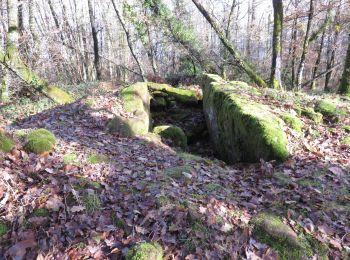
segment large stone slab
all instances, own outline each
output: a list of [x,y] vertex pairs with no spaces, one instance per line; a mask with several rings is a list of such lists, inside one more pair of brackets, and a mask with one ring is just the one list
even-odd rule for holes
[[272,113],[270,107],[252,101],[247,98],[240,95],[236,88],[250,88],[246,83],[240,82],[227,82],[217,75],[204,74],[201,83],[203,90],[203,105],[207,124],[214,147],[219,157],[229,163],[241,162],[258,162],[261,158],[265,160],[274,160],[283,161],[287,159],[289,155],[288,148],[288,140],[283,128],[284,122],[277,116]]
[[127,112],[132,113],[131,117],[126,118],[119,116],[117,116],[108,123],[108,128],[110,132],[117,132],[123,136],[130,137],[138,135],[143,135],[148,133],[151,125],[150,106],[150,95],[148,89],[147,83],[138,82],[125,88],[121,92],[121,96],[123,103],[123,107]]

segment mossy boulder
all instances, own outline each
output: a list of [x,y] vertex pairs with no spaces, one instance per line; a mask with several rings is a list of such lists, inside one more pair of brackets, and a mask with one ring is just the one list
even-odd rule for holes
[[4,133],[0,131],[0,151],[7,153],[11,151],[13,148],[15,144],[15,142],[9,137]]
[[306,117],[308,118],[317,124],[320,124],[323,120],[323,115],[321,113],[315,112],[316,111],[312,108],[304,108],[302,109],[301,110],[301,115]]
[[172,140],[175,145],[180,147],[185,148],[187,145],[187,137],[182,129],[176,126],[168,125],[161,125],[163,126],[158,126],[153,129],[153,133],[156,134],[160,135],[162,137],[167,138]]
[[287,224],[283,223],[281,219],[277,216],[267,213],[260,213],[253,218],[251,222],[253,225],[253,235],[259,242],[264,243],[270,246],[274,249],[279,253],[279,259],[303,259],[307,259],[313,256],[314,252],[313,252],[312,248],[308,242],[304,237],[299,237]]
[[26,136],[27,142],[25,146],[25,147],[27,151],[32,152],[36,154],[42,154],[47,153],[52,151],[55,145],[56,141],[54,134],[49,131],[45,129],[39,129],[37,130],[32,131]]
[[130,248],[126,255],[126,260],[162,260],[163,258],[163,250],[161,246],[157,243],[141,243]]
[[196,92],[192,90],[186,89],[175,88],[167,84],[161,84],[152,82],[148,82],[147,84],[149,89],[152,93],[158,93],[159,96],[159,92],[163,92],[164,93],[169,97],[173,97],[177,101],[181,103],[188,104],[190,105],[197,104],[200,99],[201,101],[201,98]]
[[303,124],[301,120],[298,118],[288,113],[285,113],[281,115],[283,120],[288,126],[294,130],[299,133],[302,133]]
[[147,85],[148,84],[140,82],[132,85],[126,88],[121,91],[121,97],[123,102],[123,106],[126,111],[133,114],[128,118],[117,116],[110,121],[107,126],[108,131],[113,133],[117,132],[123,136],[129,137],[138,135],[142,135],[148,133],[151,124],[150,111],[150,96]]
[[241,97],[235,93],[236,89],[239,85],[235,84],[231,84],[223,80],[218,75],[205,74],[202,79],[204,112],[209,131],[214,147],[220,158],[229,163],[233,163],[241,161],[250,162],[257,162],[262,158],[265,160],[276,160],[283,161],[287,159],[289,154],[287,147],[288,141],[286,134],[283,129],[284,123],[281,119],[273,114],[268,106],[257,103]]

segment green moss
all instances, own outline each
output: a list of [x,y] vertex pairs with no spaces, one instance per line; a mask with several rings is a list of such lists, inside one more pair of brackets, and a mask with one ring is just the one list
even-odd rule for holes
[[116,216],[112,216],[112,221],[114,226],[120,229],[124,229],[126,225],[123,219],[119,218]]
[[73,153],[71,154],[67,154],[63,156],[63,161],[65,165],[75,165],[79,164],[77,155]]
[[346,145],[350,146],[350,137],[345,137],[341,142],[342,145]]
[[298,118],[288,113],[284,113],[282,116],[283,121],[290,127],[294,130],[299,133],[302,133],[303,124],[301,120]]
[[7,153],[11,151],[13,148],[15,144],[13,140],[4,134],[5,133],[0,132],[0,151]]
[[323,101],[318,102],[315,107],[315,111],[320,113],[324,116],[328,117],[332,117],[337,115],[337,108],[335,104],[331,102],[326,100],[321,100]]
[[35,210],[34,208],[32,215],[35,217],[48,217],[50,214],[48,210],[44,208],[36,208]]
[[129,118],[125,118],[117,116],[108,123],[107,128],[109,132],[114,133],[118,133],[123,136],[130,137],[137,135],[143,135],[148,133],[151,124],[150,113],[150,97],[146,83],[137,83],[126,88],[121,91],[121,95],[123,102],[124,109],[129,112],[133,113],[133,117]]
[[216,191],[223,188],[222,187],[222,186],[218,184],[214,183],[210,183],[205,185],[205,190],[210,191],[208,192]]
[[252,223],[254,226],[253,231],[253,235],[259,242],[266,243],[277,251],[278,251],[280,259],[301,259],[304,257],[308,258],[313,255],[313,251],[311,247],[308,242],[303,239],[298,237],[296,233],[287,225],[283,223],[279,217],[266,213],[261,213],[252,219]]
[[6,234],[9,230],[9,228],[6,223],[0,220],[0,237]]
[[183,152],[179,152],[181,153],[178,153],[179,157],[184,160],[189,162],[191,161],[200,162],[205,160],[205,159],[199,156],[192,154]]
[[157,200],[157,204],[158,208],[163,207],[169,205],[173,203],[167,196],[162,195],[158,197]]
[[91,164],[109,163],[107,162],[109,162],[109,158],[107,156],[100,154],[90,154],[88,158],[87,157],[87,161]]
[[304,187],[311,187],[318,188],[322,187],[322,185],[320,181],[318,180],[303,179],[298,181],[299,185],[300,185]]
[[185,148],[187,145],[187,137],[181,128],[177,127],[178,126],[165,125],[163,126],[158,126],[154,128],[152,132],[161,136],[165,138],[168,138],[172,140],[175,145],[180,147]]
[[197,104],[201,97],[197,95],[195,91],[187,89],[174,88],[167,84],[162,84],[150,82],[148,82],[147,85],[151,92],[162,92],[166,93],[168,97],[173,97],[179,102],[187,104]]
[[301,110],[301,115],[304,116],[305,116],[313,121],[317,124],[319,124],[321,123],[323,119],[323,115],[320,113],[314,111],[314,109],[310,108],[306,108]]
[[55,101],[56,103],[61,104],[65,104],[73,102],[74,100],[68,93],[59,88],[58,87],[49,85],[50,86],[46,86],[46,84],[43,84],[42,91],[45,94]]
[[290,177],[282,172],[275,172],[273,175],[273,176],[276,180],[278,184],[285,186],[290,185],[292,181]]
[[156,107],[160,108],[161,107],[165,107],[167,106],[167,102],[165,98],[163,97],[153,97],[155,98],[151,99],[151,105],[152,107]]
[[343,126],[342,128],[345,132],[350,133],[350,125],[345,125],[347,126]]
[[56,142],[56,139],[54,135],[49,131],[45,129],[40,129],[32,131],[26,136],[27,142],[25,148],[29,151],[37,154],[41,154],[52,151]]
[[126,255],[126,260],[162,260],[163,258],[163,250],[161,246],[157,243],[141,243],[130,248]]
[[289,155],[288,148],[288,141],[287,136],[283,129],[284,123],[282,120],[273,114],[268,106],[256,103],[247,99],[243,98],[238,94],[235,94],[235,87],[231,84],[226,84],[221,78],[216,75],[206,75],[203,85],[204,100],[204,111],[209,130],[215,149],[221,158],[227,162],[232,163],[240,161],[250,162],[254,162],[258,161],[262,158],[266,160],[278,160],[283,161],[287,159]]

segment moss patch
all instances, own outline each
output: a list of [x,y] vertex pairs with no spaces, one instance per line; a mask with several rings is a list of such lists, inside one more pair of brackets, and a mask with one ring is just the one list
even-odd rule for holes
[[92,213],[101,209],[101,205],[102,205],[101,201],[98,195],[94,193],[95,194],[90,194],[86,196],[83,200],[84,201],[84,205],[86,209],[89,213]]
[[64,164],[69,165],[77,165],[79,164],[77,155],[73,153],[71,154],[67,154],[63,156],[63,160]]
[[43,208],[36,208],[35,210],[34,208],[32,215],[35,217],[48,217],[49,215],[49,211],[47,209]]
[[162,260],[163,258],[163,250],[161,246],[157,243],[143,243],[136,245],[129,249],[126,256],[126,260]]
[[88,158],[87,157],[87,161],[91,164],[98,164],[106,162],[106,163],[109,162],[109,158],[107,156],[100,154],[90,154]]
[[189,166],[177,166],[179,167],[175,167],[166,169],[164,173],[168,176],[170,177],[178,180],[183,178],[184,176],[183,172],[190,173],[192,170],[193,169]]
[[6,223],[0,220],[0,237],[6,234],[9,230],[9,228]]
[[0,132],[0,151],[7,153],[11,151],[13,148],[15,144],[13,140],[10,138],[4,133]]
[[185,148],[187,145],[187,137],[182,129],[176,126],[166,125],[162,126],[158,126],[153,129],[153,133],[157,134],[165,138],[168,138],[172,140],[175,145],[180,147]]
[[282,118],[285,123],[294,130],[299,133],[302,133],[303,124],[301,120],[298,118],[288,113],[284,113],[283,115],[282,113]]
[[319,124],[321,123],[323,119],[323,115],[320,113],[314,111],[314,109],[310,108],[304,108],[306,109],[301,109],[301,115],[306,117],[313,121],[317,124]]
[[252,219],[252,224],[254,225],[253,232],[253,236],[260,242],[267,244],[273,248],[278,251],[280,259],[302,259],[303,256],[308,258],[312,256],[313,252],[308,242],[303,239],[299,238],[295,232],[287,225],[283,223],[279,217],[266,213],[261,213]]
[[147,85],[151,92],[157,92],[157,93],[161,92],[165,93],[168,97],[173,97],[177,101],[186,104],[197,104],[200,99],[201,101],[201,98],[195,91],[187,89],[174,88],[167,84],[162,84],[150,82],[148,82]]
[[50,152],[52,151],[56,142],[56,139],[54,135],[49,131],[45,129],[40,129],[32,131],[26,136],[27,142],[25,146],[26,150],[27,150],[36,154],[41,154],[45,153]]
[[206,74],[203,78],[202,82],[204,97],[203,101],[204,105],[204,111],[209,130],[215,149],[221,158],[227,162],[234,163],[239,161],[252,162],[259,161],[261,157],[266,160],[276,160],[283,161],[287,159],[289,155],[288,148],[288,140],[286,134],[283,130],[284,122],[279,118],[269,111],[269,107],[265,105],[259,104],[243,98],[239,95],[235,93],[235,85],[223,81],[219,76]]
[[341,142],[342,145],[346,145],[350,146],[350,137],[345,137]]
[[329,101],[323,100],[319,102],[318,102],[315,107],[315,111],[318,112],[327,117],[332,117],[337,115],[337,108],[335,104]]

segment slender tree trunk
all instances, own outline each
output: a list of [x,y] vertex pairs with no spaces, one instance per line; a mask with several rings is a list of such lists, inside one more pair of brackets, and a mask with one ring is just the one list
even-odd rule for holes
[[283,19],[283,4],[282,0],[273,0],[274,18],[273,42],[272,55],[272,62],[271,71],[270,86],[275,89],[279,89],[282,88],[281,76],[282,58],[282,41]]
[[292,47],[291,70],[291,84],[293,89],[295,86],[296,77],[295,73],[296,61],[296,55],[297,43],[296,45],[297,37],[297,17],[295,17],[293,23],[292,39],[291,40]]
[[94,64],[96,72],[96,76],[97,80],[101,80],[102,75],[101,70],[100,60],[99,55],[99,44],[97,35],[98,33],[96,28],[96,24],[95,19],[94,12],[91,0],[88,0],[88,5],[90,21],[91,28],[93,41],[94,57]]
[[117,7],[114,1],[115,0],[111,0],[112,4],[117,15],[119,21],[125,33],[129,49],[130,49],[131,54],[136,62],[138,67],[143,81],[147,81],[144,71],[138,58],[135,52],[132,44],[131,37],[129,30],[126,27],[126,25],[122,16],[121,17],[121,13]]
[[[236,5],[236,0],[233,0],[231,6],[225,31],[225,35],[228,40],[231,41],[231,26],[234,18],[234,14]],[[224,79],[227,79],[227,69],[226,62],[228,55],[226,48],[224,50],[224,62],[222,66],[222,75]]]
[[341,80],[339,90],[338,88],[338,93],[350,97],[350,34],[349,36],[349,42],[347,52],[344,69]]
[[309,11],[307,27],[305,35],[304,40],[301,58],[300,61],[297,74],[297,78],[296,87],[298,91],[299,89],[303,79],[303,75],[305,67],[305,62],[306,56],[308,52],[308,48],[310,41],[310,35],[311,27],[313,19],[314,13],[314,1],[312,0],[310,0],[310,4]]
[[217,34],[219,38],[223,44],[233,57],[238,67],[245,71],[247,74],[252,80],[256,84],[261,87],[266,87],[268,86],[264,80],[262,78],[252,67],[248,62],[244,61],[239,52],[231,42],[226,38],[224,33],[217,23],[213,20],[209,14],[205,9],[199,2],[198,0],[192,0],[192,1],[196,6],[212,27]]
[[325,30],[322,34],[320,42],[320,44],[317,55],[317,60],[316,58],[315,64],[313,70],[312,76],[311,89],[315,89],[316,87],[316,82],[315,78],[318,72],[318,69],[321,61],[322,53],[324,46]]
[[34,21],[35,23],[34,16],[34,0],[28,0],[28,9],[29,29],[31,33],[34,43],[37,41],[37,35],[35,30],[35,26]]

